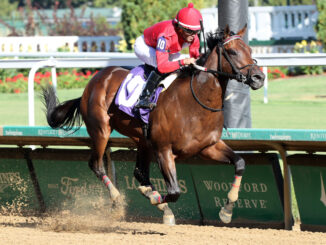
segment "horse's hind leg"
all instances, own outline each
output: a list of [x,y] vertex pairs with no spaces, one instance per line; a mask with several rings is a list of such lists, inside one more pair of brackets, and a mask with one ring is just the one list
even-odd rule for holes
[[104,155],[111,131],[108,120],[109,118],[107,114],[104,114],[101,118],[96,120],[92,120],[92,124],[86,122],[87,129],[90,136],[92,140],[92,150],[91,157],[89,161],[89,166],[95,174],[105,185],[108,189],[112,200],[115,201],[120,194],[111,181],[107,175],[103,165],[103,155]]
[[231,189],[228,194],[228,201],[221,210],[219,214],[221,220],[225,223],[230,223],[232,218],[232,211],[235,203],[238,199],[238,195],[241,182],[243,173],[245,169],[245,162],[243,158],[233,152],[233,150],[229,147],[221,140],[214,145],[206,148],[199,153],[204,158],[206,158],[218,161],[233,163],[235,167],[235,174],[233,183]]

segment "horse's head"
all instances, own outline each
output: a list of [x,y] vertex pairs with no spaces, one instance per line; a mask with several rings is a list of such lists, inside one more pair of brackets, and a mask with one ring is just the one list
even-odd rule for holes
[[208,45],[212,51],[207,61],[212,60],[208,63],[215,63],[215,67],[217,67],[217,74],[225,76],[230,78],[235,79],[250,86],[254,90],[258,89],[262,87],[264,83],[265,75],[256,64],[256,60],[253,59],[251,55],[251,48],[244,42],[242,38],[248,28],[246,24],[243,29],[242,29],[236,34],[230,31],[229,27],[227,26],[224,31],[216,35],[211,35],[208,39]]

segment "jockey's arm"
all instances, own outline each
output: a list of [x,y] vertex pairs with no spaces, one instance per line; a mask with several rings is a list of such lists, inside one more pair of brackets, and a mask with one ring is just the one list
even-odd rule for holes
[[169,45],[169,39],[165,39],[164,37],[160,37],[158,40],[156,50],[156,58],[158,71],[161,73],[169,73],[179,69],[183,66],[187,65],[194,64],[196,60],[199,56],[199,42],[198,38],[194,40],[196,41],[189,47],[190,57],[191,58],[186,58],[181,60],[173,61],[169,61],[169,51],[168,53]]
[[199,53],[200,46],[200,42],[198,37],[196,37],[194,41],[189,47],[189,54],[191,58],[195,58],[196,59],[200,57],[200,51]]
[[184,65],[184,64],[178,61],[169,61],[169,53],[164,51],[156,50],[156,58],[158,71],[161,73],[169,73],[174,71],[180,69],[181,65],[179,64]]
[[175,61],[169,61],[169,54],[166,52],[162,52],[156,51],[157,65],[158,71],[161,73],[170,73],[181,68],[183,66],[189,65],[191,64],[195,64],[196,60],[196,59],[192,57],[179,60]]

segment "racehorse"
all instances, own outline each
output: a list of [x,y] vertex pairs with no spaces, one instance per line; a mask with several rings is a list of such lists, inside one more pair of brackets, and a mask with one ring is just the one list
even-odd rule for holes
[[[46,107],[48,124],[53,128],[62,128],[69,131],[82,117],[92,142],[92,152],[89,162],[89,166],[94,173],[108,188],[112,199],[117,199],[119,193],[106,174],[103,165],[103,157],[112,129],[131,138],[137,144],[137,158],[133,176],[140,182],[139,191],[149,199],[151,203],[164,212],[163,222],[174,224],[174,216],[167,203],[177,201],[180,195],[180,189],[178,185],[175,160],[187,158],[198,155],[206,159],[232,163],[235,167],[235,175],[232,187],[228,194],[228,201],[218,214],[225,224],[231,221],[233,205],[237,200],[241,179],[245,169],[245,161],[221,140],[224,119],[223,114],[223,101],[228,80],[233,79],[248,85],[255,90],[262,87],[265,76],[251,56],[251,49],[242,39],[247,27],[247,25],[236,34],[230,31],[228,26],[223,30],[209,34],[207,40],[208,52],[199,59],[196,66],[187,69],[172,83],[168,89],[160,94],[156,108],[150,113],[149,122],[149,135],[145,137],[142,130],[142,124],[140,120],[132,117],[119,110],[113,101],[122,82],[130,72],[120,67],[107,67],[99,71],[88,83],[81,97],[66,101],[60,104],[52,87],[45,88],[42,93]],[[150,181],[149,174],[150,163],[153,156],[155,156],[167,187],[167,195],[161,196],[153,187]]]

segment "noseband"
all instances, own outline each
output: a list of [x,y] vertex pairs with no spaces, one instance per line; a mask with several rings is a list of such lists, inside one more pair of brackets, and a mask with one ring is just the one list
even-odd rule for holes
[[[243,39],[238,35],[233,35],[223,41],[225,42],[220,42],[217,44],[218,48],[217,50],[218,54],[218,70],[213,70],[209,69],[197,65],[193,65],[196,69],[214,74],[216,76],[222,76],[230,79],[234,79],[240,82],[245,83],[249,80],[251,73],[252,69],[256,66],[257,66],[257,61],[253,58],[254,62],[253,64],[249,64],[239,68],[236,67],[233,62],[229,55],[226,51],[224,45],[228,43],[233,40],[239,39]],[[231,66],[233,71],[233,73],[229,73],[225,72],[222,71],[222,55],[223,55]],[[250,67],[249,71],[248,71],[247,75],[245,75],[240,71],[245,68]]]
[[[238,39],[243,39],[238,35],[233,35],[223,41],[225,42],[219,42],[218,45],[218,71],[212,71],[213,75],[214,74],[225,76],[230,79],[234,79],[240,82],[245,83],[249,80],[253,67],[257,66],[257,62],[255,59],[253,64],[249,64],[239,68],[236,67],[232,61],[232,60],[228,54],[225,49],[225,44],[229,43],[230,41]],[[222,55],[224,55],[226,59],[229,63],[231,66],[234,73],[230,74],[231,73],[224,73],[222,70]],[[245,68],[247,67],[251,67],[250,68],[246,76],[240,71]]]
[[[214,75],[215,76],[222,76],[230,79],[234,79],[242,83],[247,84],[247,83],[250,78],[252,69],[256,66],[257,66],[257,62],[255,59],[253,64],[249,64],[239,68],[236,67],[232,61],[232,60],[226,51],[224,45],[228,43],[233,40],[239,39],[243,39],[238,35],[232,35],[224,40],[224,42],[218,42],[217,47],[218,45],[218,70],[214,70],[208,69],[204,67],[196,65],[193,65],[195,68],[201,71],[208,72]],[[190,85],[193,96],[198,103],[204,108],[210,111],[214,112],[223,111],[223,107],[222,109],[217,109],[209,107],[203,104],[198,98],[195,94],[193,88],[193,84],[192,86],[194,76],[194,74],[191,79]],[[231,66],[233,71],[233,73],[229,73],[225,72],[222,71],[222,55],[223,55]],[[248,72],[246,76],[240,71],[243,69],[247,67],[250,67]]]

